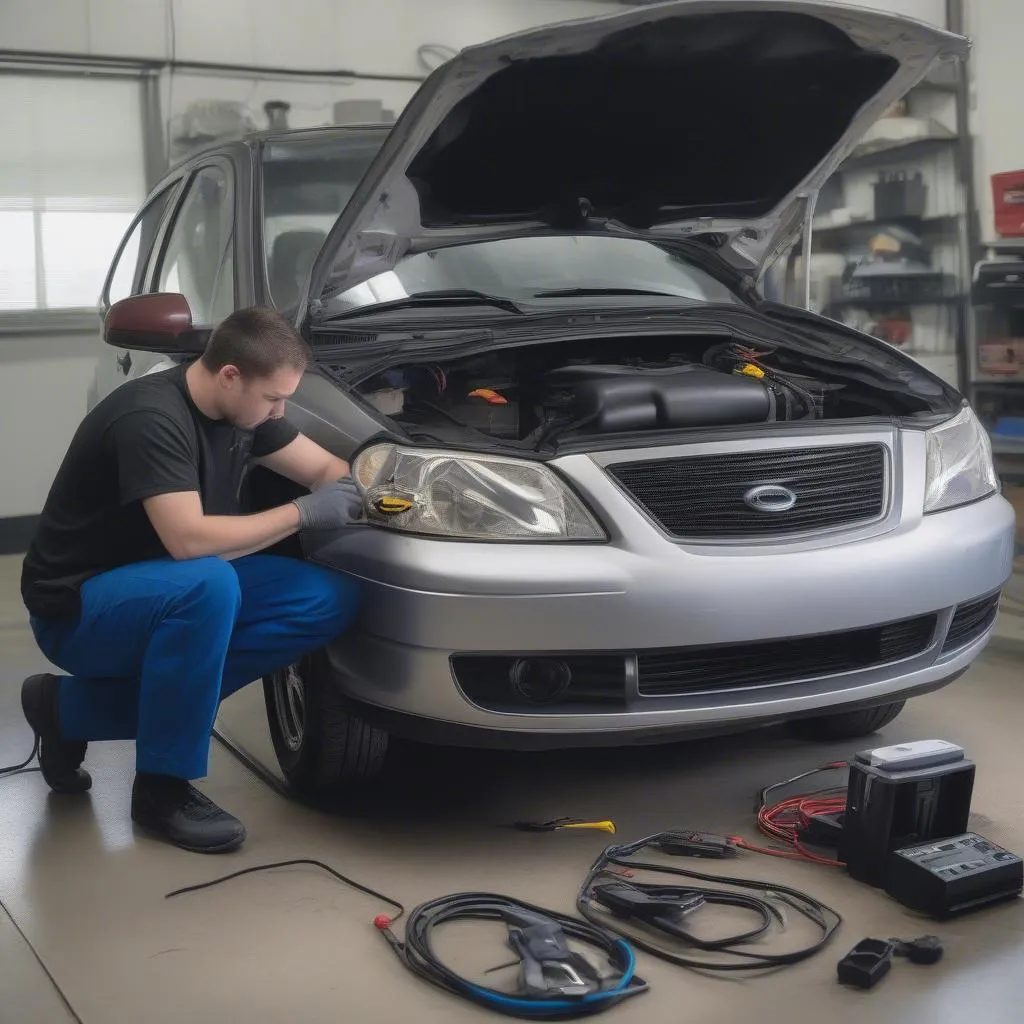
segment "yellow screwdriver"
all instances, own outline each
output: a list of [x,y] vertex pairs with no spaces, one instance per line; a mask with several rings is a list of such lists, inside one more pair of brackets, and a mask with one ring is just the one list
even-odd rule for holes
[[612,820],[592,820],[568,818],[560,818],[542,822],[519,821],[514,823],[513,827],[519,830],[528,831],[543,832],[567,829],[582,829],[602,831],[607,833],[616,834],[616,826]]

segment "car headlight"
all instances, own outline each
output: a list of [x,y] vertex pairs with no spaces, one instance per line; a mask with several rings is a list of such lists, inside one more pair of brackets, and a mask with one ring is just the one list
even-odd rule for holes
[[511,458],[434,450],[408,449],[385,443],[366,449],[356,458],[351,472],[364,495],[368,520],[376,525],[408,533],[469,540],[508,541],[590,541],[607,539],[604,531],[583,503],[555,473],[542,464]]
[[926,433],[927,465],[924,511],[928,513],[951,509],[983,498],[998,490],[999,484],[993,462],[991,444],[987,433],[973,411],[966,407],[961,413]]

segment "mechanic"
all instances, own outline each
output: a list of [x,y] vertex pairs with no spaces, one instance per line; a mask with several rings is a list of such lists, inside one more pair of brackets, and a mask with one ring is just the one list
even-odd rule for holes
[[[309,360],[307,345],[291,325],[272,310],[255,308],[234,313],[216,328],[199,360],[125,382],[85,415],[54,481],[22,570],[22,593],[40,651],[69,676],[33,675],[22,684],[22,709],[39,742],[39,765],[47,783],[57,794],[85,793],[92,784],[83,762],[89,741],[135,739],[137,756],[130,815],[144,830],[187,850],[212,853],[237,849],[245,839],[245,827],[190,784],[206,774],[211,733],[220,701],[262,675],[285,667],[345,631],[358,609],[358,586],[343,574],[293,558],[255,553],[306,529],[357,529],[362,503],[347,464],[299,432],[284,416],[286,401],[295,392]],[[244,472],[259,463],[309,490],[288,504],[246,515],[238,503]]]

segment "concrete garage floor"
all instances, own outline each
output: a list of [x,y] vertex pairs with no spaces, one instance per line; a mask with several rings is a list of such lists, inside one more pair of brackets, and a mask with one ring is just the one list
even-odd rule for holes
[[[564,815],[614,817],[624,839],[679,825],[756,837],[750,813],[759,786],[854,751],[864,744],[807,745],[774,731],[743,737],[651,749],[530,755],[424,750],[378,801],[340,818],[288,803],[216,743],[204,789],[247,822],[251,837],[242,852],[221,858],[188,855],[133,833],[127,814],[132,765],[130,744],[96,745],[87,758],[96,783],[88,799],[52,798],[37,773],[0,781],[0,1021],[15,1024],[176,1024],[183,1020],[261,1024],[484,1020],[488,1013],[437,992],[405,972],[370,923],[387,908],[313,868],[295,867],[239,879],[212,890],[165,901],[165,892],[251,865],[299,857],[316,858],[411,905],[456,890],[494,890],[569,912],[582,874],[608,837],[598,833],[521,834],[496,827],[506,821]],[[642,956],[641,971],[652,991],[609,1012],[607,1020],[730,1023],[743,1019],[849,1022],[871,1019],[933,1024],[973,1017],[987,1022],[1019,1021],[1024,1000],[1024,905],[1019,902],[940,925],[916,919],[882,894],[853,882],[840,871],[748,854],[728,870],[801,887],[844,913],[846,922],[828,950],[801,965],[757,978],[698,975]],[[944,737],[962,744],[979,765],[974,802],[975,828],[1012,849],[1024,851],[1024,700],[1020,692],[1020,662],[996,651],[954,687],[917,701],[878,741]],[[25,757],[31,740],[17,704],[20,679],[45,665],[30,639],[17,593],[18,559],[0,559],[0,765]],[[835,964],[861,937],[912,937],[929,932],[944,938],[947,956],[934,968],[898,962],[879,988],[868,994],[841,989],[835,981]],[[226,705],[221,726],[262,758],[268,750],[260,691],[253,686]],[[477,969],[507,961],[500,930],[484,943],[458,925],[441,945],[458,967]]]

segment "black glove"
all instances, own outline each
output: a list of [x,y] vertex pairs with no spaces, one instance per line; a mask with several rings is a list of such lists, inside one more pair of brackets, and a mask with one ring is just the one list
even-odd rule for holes
[[350,526],[357,521],[363,510],[363,499],[354,481],[350,477],[324,485],[309,494],[296,498],[293,502],[299,511],[300,530],[320,530],[339,529]]

